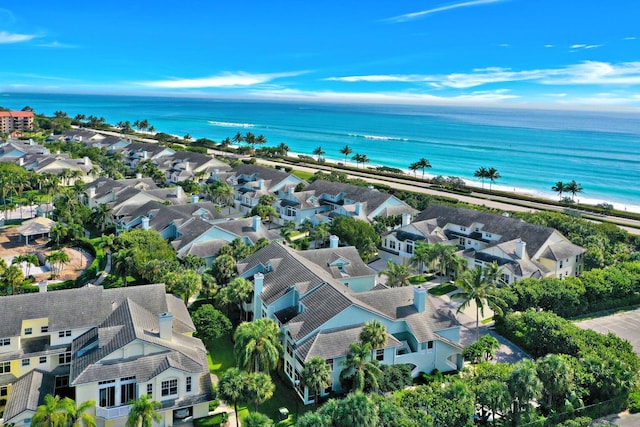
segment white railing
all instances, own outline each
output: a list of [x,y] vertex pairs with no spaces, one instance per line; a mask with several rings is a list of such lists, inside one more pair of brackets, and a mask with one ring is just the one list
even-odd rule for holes
[[132,405],[125,405],[116,407],[109,408],[105,408],[96,406],[96,417],[104,419],[110,419],[124,417],[128,416],[131,409]]

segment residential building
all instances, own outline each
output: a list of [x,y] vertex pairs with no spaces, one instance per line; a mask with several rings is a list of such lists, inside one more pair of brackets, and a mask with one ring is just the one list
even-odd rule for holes
[[278,193],[278,199],[274,206],[280,217],[279,222],[293,221],[299,224],[308,220],[315,224],[328,221],[337,216],[347,216],[373,223],[376,217],[386,217],[394,215],[415,214],[416,210],[394,196],[371,187],[366,187],[343,183],[339,183],[321,180],[317,180],[297,193],[290,188]]
[[94,287],[0,297],[0,395],[6,396],[3,425],[27,426],[45,394],[71,396],[79,404],[88,400],[96,400],[96,407],[90,411],[96,418],[98,426],[124,426],[131,406],[127,403],[147,393],[161,403],[161,426],[171,426],[178,415],[199,418],[208,414],[208,403],[213,397],[205,349],[201,341],[191,336],[195,329],[188,312],[180,298],[166,293],[163,284],[105,290],[100,287]]
[[572,243],[568,239],[555,229],[532,224],[519,219],[504,215],[497,215],[474,210],[433,204],[419,214],[415,221],[410,223],[405,219],[402,226],[382,237],[380,256],[385,259],[391,259],[397,263],[407,263],[413,255],[416,242],[439,243],[456,245],[467,262],[470,269],[496,262],[501,268],[501,278],[506,284],[524,278],[558,277],[577,276],[582,272],[584,249]]
[[375,357],[382,364],[409,363],[412,367],[412,374],[415,378],[421,372],[431,373],[435,368],[442,372],[457,370],[462,366],[462,348],[459,343],[459,326],[450,313],[436,309],[425,288],[417,287],[388,288],[375,284],[375,272],[363,263],[354,247],[333,247],[307,252],[293,250],[277,241],[257,251],[238,265],[239,276],[253,280],[254,290],[253,302],[248,309],[255,318],[264,317],[274,319],[281,327],[284,347],[283,364],[286,376],[306,404],[315,397],[301,382],[301,374],[305,363],[313,356],[321,356],[331,367],[332,385],[320,394],[325,395],[331,390],[342,391],[339,377],[351,343],[356,342],[364,323],[374,319],[383,323],[388,332],[387,343],[383,348],[375,349]]
[[32,131],[34,122],[34,113],[25,111],[0,111],[0,133],[10,133],[14,131]]

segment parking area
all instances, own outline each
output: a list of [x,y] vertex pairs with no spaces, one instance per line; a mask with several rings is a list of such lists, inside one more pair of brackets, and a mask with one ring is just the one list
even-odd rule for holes
[[591,329],[604,334],[612,332],[621,338],[628,340],[632,344],[636,354],[640,355],[640,334],[637,332],[640,331],[640,309],[618,313],[611,315],[587,320],[575,323],[580,327],[584,329]]

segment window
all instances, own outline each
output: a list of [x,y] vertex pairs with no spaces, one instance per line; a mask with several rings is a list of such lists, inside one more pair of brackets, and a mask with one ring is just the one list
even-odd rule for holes
[[58,336],[61,338],[66,337],[70,337],[71,335],[71,330],[66,330],[64,331],[60,331],[58,332]]
[[396,242],[392,240],[389,243],[389,245],[390,249],[395,250],[396,248]]
[[413,254],[413,250],[414,248],[413,243],[408,242],[406,245],[406,253],[409,254]]
[[463,246],[465,245],[465,239],[464,237],[460,237],[459,240],[459,244]]
[[3,373],[9,373],[10,371],[10,362],[3,362],[1,363],[0,364],[0,374]]
[[30,364],[30,359],[22,359],[21,364],[23,366],[29,366]]
[[40,364],[44,364],[47,363],[47,357],[45,356],[40,356],[39,358],[39,362]]
[[384,349],[376,349],[376,351],[375,356],[376,360],[381,361],[384,359]]
[[563,260],[560,260],[559,263],[559,267],[562,268],[563,268]]
[[65,353],[59,354],[58,357],[59,357],[58,362],[60,365],[69,364],[71,363],[71,352],[67,352]]
[[509,275],[507,274],[501,274],[501,279],[505,284],[509,284]]
[[69,377],[67,376],[57,376],[55,382],[55,387],[57,388],[61,388],[68,387],[69,385]]
[[285,371],[287,375],[291,378],[293,375],[292,365],[287,361],[285,361]]
[[152,396],[153,392],[153,384],[147,384],[146,391],[147,395]]
[[111,386],[106,386],[99,389],[99,406],[106,408],[115,406],[115,385],[109,385]]
[[32,328],[25,328],[24,331],[24,335],[31,335],[33,331],[32,332]]
[[466,231],[466,227],[462,226],[460,227],[460,231],[464,231],[462,232]]
[[8,388],[7,386],[3,386],[1,387],[0,388],[0,397],[3,397],[8,395]]
[[485,237],[490,238],[492,237],[492,234],[490,233],[485,233]]
[[0,339],[0,347],[3,346],[7,346],[11,345],[11,339],[9,338],[2,338],[4,339]]
[[47,333],[48,331],[48,325],[46,326],[41,326],[41,333]]
[[163,397],[167,396],[176,395],[178,391],[178,383],[177,379],[172,379],[164,381],[161,384],[161,394]]
[[136,386],[135,382],[131,382],[129,383],[121,384],[121,403],[124,404],[136,398],[135,394],[135,390]]
[[576,255],[575,261],[576,263],[579,262],[580,258],[580,255]]
[[433,341],[428,341],[427,344],[427,349],[429,350],[433,349],[433,343],[434,345]]
[[186,392],[191,392],[192,390],[192,378],[193,377],[189,376],[187,377],[186,378],[186,389],[185,387]]
[[293,357],[293,349],[291,344],[288,340],[287,343],[287,354],[291,357]]
[[330,367],[330,368],[333,372],[334,364],[334,360],[332,359],[327,359],[326,362]]

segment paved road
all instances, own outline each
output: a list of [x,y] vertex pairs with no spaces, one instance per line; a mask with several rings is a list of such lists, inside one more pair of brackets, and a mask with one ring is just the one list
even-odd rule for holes
[[[640,355],[640,329],[640,309],[629,311],[606,316],[587,320],[575,323],[576,325],[584,329],[590,329],[606,334],[611,331],[621,338],[628,340],[632,344],[636,354]],[[640,422],[636,425],[640,426]]]

